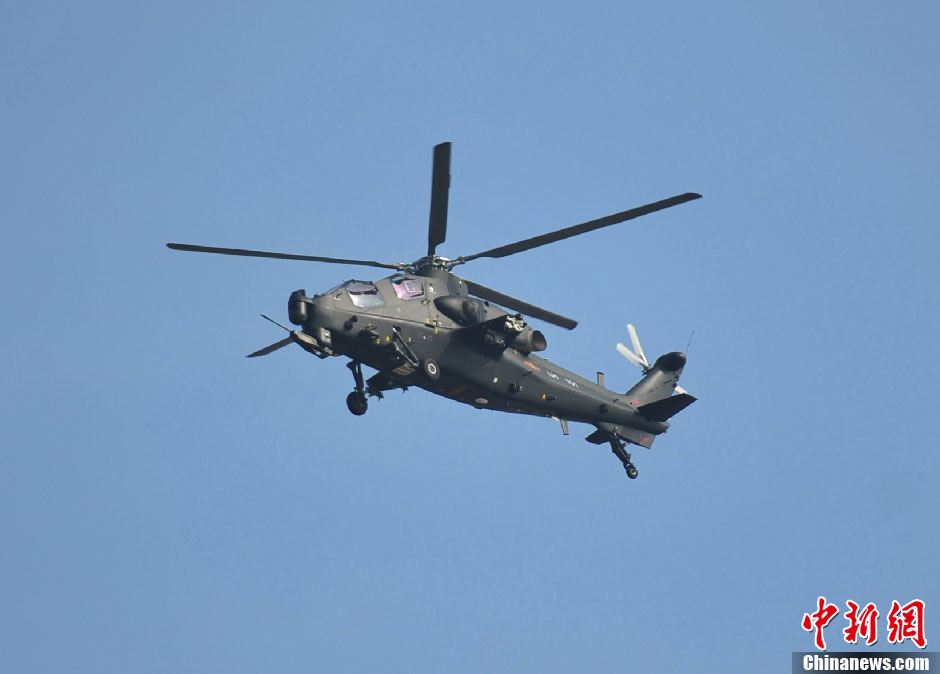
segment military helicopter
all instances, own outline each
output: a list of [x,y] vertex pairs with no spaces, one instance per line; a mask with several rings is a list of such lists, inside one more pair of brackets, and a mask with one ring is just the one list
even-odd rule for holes
[[[618,343],[618,351],[643,369],[643,378],[624,394],[606,389],[602,372],[593,382],[535,355],[548,347],[544,334],[527,323],[522,314],[571,330],[578,322],[451,273],[454,268],[480,258],[502,258],[698,199],[700,194],[686,193],[474,254],[450,259],[435,254],[446,238],[450,179],[451,142],[434,146],[427,254],[411,263],[396,263],[172,243],[166,245],[174,250],[373,267],[393,270],[393,274],[378,281],[350,280],[309,298],[303,288],[289,294],[288,320],[300,329],[291,329],[264,317],[288,332],[288,336],[248,356],[261,357],[293,343],[319,358],[347,356],[355,387],[345,400],[352,415],[366,414],[369,397],[381,399],[386,391],[414,386],[476,408],[546,417],[559,421],[566,436],[569,421],[591,424],[597,429],[585,439],[594,444],[608,443],[631,479],[639,475],[627,445],[651,446],[655,437],[669,429],[668,420],[697,399],[677,385],[687,359],[681,351],[668,353],[649,364],[632,325],[627,326],[633,349]],[[363,365],[378,371],[366,380]]]

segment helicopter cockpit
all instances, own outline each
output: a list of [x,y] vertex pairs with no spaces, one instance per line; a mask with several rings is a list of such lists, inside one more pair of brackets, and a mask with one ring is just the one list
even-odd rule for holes
[[413,300],[423,298],[425,294],[423,281],[421,279],[404,276],[395,276],[390,279],[393,288],[398,298],[402,300]]
[[370,308],[384,305],[385,301],[375,283],[352,280],[344,283],[342,287],[344,287],[352,302],[356,307],[363,308]]

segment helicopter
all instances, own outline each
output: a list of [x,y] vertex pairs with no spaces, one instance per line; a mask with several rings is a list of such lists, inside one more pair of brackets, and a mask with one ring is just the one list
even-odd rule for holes
[[[415,387],[481,409],[547,417],[560,422],[563,435],[569,435],[568,422],[582,422],[596,427],[585,439],[594,444],[608,444],[631,480],[639,475],[627,446],[651,447],[655,437],[669,429],[669,419],[697,400],[677,384],[687,360],[684,352],[668,352],[649,364],[632,324],[627,326],[633,349],[619,343],[616,350],[642,369],[643,377],[624,394],[607,389],[601,371],[593,382],[534,354],[547,349],[545,334],[527,323],[524,315],[571,331],[578,322],[454,274],[453,268],[480,258],[502,258],[702,198],[700,194],[689,192],[582,223],[454,259],[437,255],[437,249],[446,239],[450,182],[451,142],[434,146],[427,254],[410,263],[327,257],[168,242],[168,248],[183,251],[372,267],[393,270],[392,275],[376,281],[352,279],[309,298],[303,288],[289,294],[288,321],[300,329],[290,329],[262,314],[289,334],[284,338],[247,356],[260,357],[292,344],[319,358],[346,357],[355,385],[345,400],[351,414],[366,414],[369,398],[381,399],[386,391]],[[364,364],[377,372],[366,379]]]

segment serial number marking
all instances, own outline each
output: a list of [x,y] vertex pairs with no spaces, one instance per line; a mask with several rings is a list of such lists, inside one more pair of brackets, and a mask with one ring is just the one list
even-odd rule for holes
[[554,379],[559,381],[563,381],[569,385],[575,388],[580,388],[577,382],[566,377],[562,378],[557,374],[551,371],[545,370],[546,374],[550,377]]

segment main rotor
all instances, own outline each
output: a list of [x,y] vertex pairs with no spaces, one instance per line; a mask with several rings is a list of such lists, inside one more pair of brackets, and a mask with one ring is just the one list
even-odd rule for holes
[[[411,263],[391,263],[372,260],[339,258],[263,251],[247,249],[225,248],[177,243],[167,243],[170,249],[207,253],[376,267],[390,269],[417,275],[429,275],[437,271],[451,272],[453,268],[479,258],[501,258],[619,223],[700,198],[701,194],[689,192],[620,212],[466,256],[451,259],[436,255],[436,248],[446,241],[450,178],[451,142],[435,145],[433,153],[431,198],[429,217],[427,254]],[[469,292],[474,295],[562,327],[573,329],[578,323],[573,320],[464,279]]]

